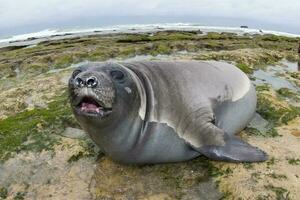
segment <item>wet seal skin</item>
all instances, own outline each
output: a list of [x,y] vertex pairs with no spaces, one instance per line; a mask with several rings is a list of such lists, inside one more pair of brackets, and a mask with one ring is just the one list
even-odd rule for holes
[[70,102],[75,116],[81,126],[107,156],[118,162],[132,164],[160,163],[185,161],[203,155],[214,160],[233,162],[258,162],[267,160],[267,154],[261,150],[243,141],[235,135],[247,125],[254,115],[256,106],[256,93],[254,88],[247,76],[235,66],[223,62],[207,61],[142,61],[140,62],[116,63],[101,63],[93,62],[81,65],[73,73],[69,81]]

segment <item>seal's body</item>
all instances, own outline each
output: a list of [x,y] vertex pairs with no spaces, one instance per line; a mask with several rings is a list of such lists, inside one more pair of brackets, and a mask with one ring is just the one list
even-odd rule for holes
[[147,163],[177,162],[192,159],[202,154],[212,159],[236,162],[250,162],[263,161],[268,158],[264,152],[242,141],[234,135],[243,129],[251,119],[255,111],[256,105],[256,95],[255,90],[247,76],[235,66],[221,62],[178,61],[174,62],[158,61],[146,61],[142,62],[122,63],[91,63],[82,66],[74,72],[70,80],[71,103],[76,117],[80,124],[104,152],[114,160],[125,163],[134,163],[138,164]]

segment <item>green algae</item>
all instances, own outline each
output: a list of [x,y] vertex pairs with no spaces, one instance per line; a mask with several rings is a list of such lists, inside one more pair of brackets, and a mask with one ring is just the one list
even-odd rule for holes
[[267,166],[267,168],[269,168],[273,165],[279,161],[274,157],[271,158],[266,162]]
[[7,188],[4,187],[0,187],[0,199],[6,199],[7,198],[8,192]]
[[17,192],[13,199],[14,200],[23,200],[24,199],[26,194],[28,193],[26,192]]
[[274,179],[278,179],[282,180],[283,179],[287,179],[287,176],[283,174],[278,174],[273,172],[273,173],[267,175],[270,177]]
[[267,65],[276,64],[286,56],[286,52],[276,51],[268,49],[260,48],[249,48],[233,50],[211,51],[200,52],[197,56],[194,57],[194,59],[199,60],[222,60],[236,63],[240,69],[246,73],[250,74],[254,71],[252,70],[260,69],[264,69]]
[[96,148],[95,143],[94,143],[90,140],[83,140],[85,141],[81,141],[79,145],[84,148],[82,150],[73,155],[68,159],[68,163],[76,162],[77,161],[82,158],[91,157],[96,157],[96,154],[99,153],[101,154],[101,152],[96,152],[95,149]]
[[148,34],[130,34],[126,35],[116,41],[119,43],[137,43],[146,42],[165,41],[169,41],[188,40],[193,40],[197,38],[198,37],[193,37],[197,34],[196,32],[188,31],[160,31],[162,32],[157,32],[152,35]]
[[71,55],[61,55],[56,59],[54,60],[54,64],[55,68],[61,68],[66,67],[71,64],[73,63],[73,56]]
[[269,96],[259,93],[258,92],[257,111],[263,118],[264,118],[270,122],[277,126],[280,125],[285,124],[299,116],[300,116],[300,108],[296,107],[290,105],[289,107],[278,107],[267,97]]
[[266,91],[270,91],[271,89],[271,85],[269,84],[264,84],[260,85],[257,85],[256,87],[256,91],[259,92]]
[[287,88],[281,88],[277,90],[277,93],[285,97],[292,97],[296,94],[289,89]]
[[253,169],[254,167],[253,163],[243,163],[243,167],[246,169]]
[[281,187],[277,187],[271,184],[266,185],[265,186],[264,185],[265,189],[270,190],[274,192],[276,196],[276,200],[288,200],[290,199],[289,195],[289,191],[286,189]]
[[238,63],[236,66],[245,73],[248,74],[252,74],[253,73],[253,69],[251,68],[247,65],[243,63]]
[[272,127],[266,131],[264,132],[262,132],[255,128],[249,127],[248,127],[244,130],[248,133],[247,134],[256,136],[265,137],[275,137],[280,136],[277,131],[274,127]]
[[300,95],[291,90],[292,89],[286,88],[281,88],[276,91],[279,96],[282,97],[295,100],[296,101],[300,101]]
[[[234,61],[240,64],[241,68],[246,70],[246,73],[251,73],[250,67],[256,66],[261,67],[267,64],[275,63],[284,57],[290,60],[295,60],[297,56],[296,50],[297,48],[297,40],[292,38],[282,37],[272,35],[260,36],[240,36],[228,33],[209,33],[204,35],[199,31],[161,31],[150,34],[141,33],[133,34],[121,34],[86,36],[74,38],[43,42],[32,48],[18,48],[2,49],[0,57],[0,78],[9,75],[13,77],[16,76],[15,70],[16,66],[20,69],[21,75],[32,76],[37,75],[54,68],[65,68],[71,64],[85,60],[102,61],[112,58],[120,57],[125,58],[137,55],[147,55],[170,54],[179,51],[196,52],[206,50],[212,50],[219,51],[224,50],[228,51],[226,54],[214,55],[208,52],[203,55],[199,55],[197,59],[208,59]],[[249,55],[249,58],[239,55],[233,55],[236,53],[229,50],[246,49],[262,49],[257,55]]]
[[290,72],[290,76],[293,78],[298,79],[300,79],[300,73],[294,72]]
[[[280,102],[283,99],[280,97],[285,97],[290,99],[294,99],[298,100],[297,94],[290,90],[286,88],[282,88],[276,91],[273,91],[269,84],[265,84],[256,86],[257,96],[257,108],[256,110],[262,117],[270,122],[270,128],[267,132],[263,133],[253,128],[247,128],[246,130],[250,133],[254,135],[268,137],[272,137],[279,136],[274,126],[277,126],[285,124],[299,116],[300,116],[300,108],[289,104],[285,106],[281,105]],[[275,98],[271,96],[272,91],[277,94]]]
[[58,138],[54,136],[60,131],[63,131],[65,127],[71,125],[75,126],[76,123],[72,115],[70,108],[66,106],[67,102],[67,94],[56,98],[53,102],[49,103],[47,108],[40,109],[36,109],[19,113],[14,116],[9,117],[0,121],[0,161],[5,160],[12,156],[13,152],[18,152],[22,150],[39,151],[46,149],[51,149],[55,143],[59,142]]
[[288,162],[289,164],[294,165],[300,165],[300,159],[290,158],[289,157]]
[[251,173],[251,178],[253,178],[257,180],[257,179],[261,179],[261,172],[255,172]]

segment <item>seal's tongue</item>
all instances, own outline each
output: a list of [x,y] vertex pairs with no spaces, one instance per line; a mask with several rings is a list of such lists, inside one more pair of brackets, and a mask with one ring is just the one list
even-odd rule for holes
[[96,105],[92,103],[89,103],[83,102],[81,106],[81,111],[89,112],[93,112],[100,113],[100,107],[99,107]]

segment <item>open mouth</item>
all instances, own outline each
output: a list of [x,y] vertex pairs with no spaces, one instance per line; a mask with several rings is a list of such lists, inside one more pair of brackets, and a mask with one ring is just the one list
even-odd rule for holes
[[79,103],[76,108],[79,113],[91,116],[98,116],[102,117],[106,116],[111,113],[112,109],[110,108],[105,108],[101,102],[97,101],[92,97],[83,97]]

